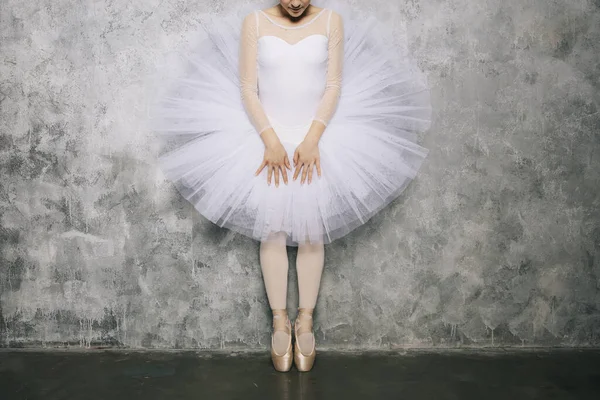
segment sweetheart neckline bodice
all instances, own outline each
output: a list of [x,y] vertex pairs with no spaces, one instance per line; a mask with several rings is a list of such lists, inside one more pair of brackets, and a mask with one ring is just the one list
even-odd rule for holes
[[326,39],[328,39],[327,35],[321,34],[312,34],[305,37],[294,43],[291,43],[282,38],[278,36],[272,35],[264,35],[259,37],[258,40],[260,40],[264,38],[274,38],[279,40],[291,46],[294,46],[312,37],[322,37]]

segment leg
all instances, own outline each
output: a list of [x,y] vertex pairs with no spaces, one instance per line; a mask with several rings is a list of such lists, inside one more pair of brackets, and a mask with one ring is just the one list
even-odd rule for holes
[[321,277],[324,266],[324,246],[321,242],[316,244],[302,244],[298,246],[298,250],[296,264],[299,293],[299,308],[313,309],[315,307],[320,286]]
[[299,295],[299,306],[300,310],[297,321],[300,327],[297,338],[298,344],[301,350],[309,352],[313,348],[314,338],[312,331],[312,312],[315,307],[319,291],[321,278],[324,265],[324,246],[321,242],[314,244],[305,244],[299,245],[296,266],[298,279]]
[[260,261],[263,278],[270,306],[273,312],[273,325],[274,329],[273,340],[273,347],[278,354],[284,354],[288,345],[289,335],[286,331],[286,325],[288,320],[286,303],[287,297],[288,269],[288,259],[286,243],[286,236],[284,232],[272,234],[268,241],[264,241],[260,243]]

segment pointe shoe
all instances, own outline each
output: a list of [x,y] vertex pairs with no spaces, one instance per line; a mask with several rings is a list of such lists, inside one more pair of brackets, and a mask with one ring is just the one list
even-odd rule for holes
[[[287,315],[287,310],[273,310],[273,332],[271,335],[271,358],[275,369],[280,372],[288,372],[291,368],[293,358],[292,335],[292,329],[290,321]],[[274,336],[276,331],[283,331],[288,334],[289,338],[287,349],[284,354],[278,354],[274,347]]]
[[[313,309],[299,308],[298,311],[298,315],[294,322],[294,331],[296,339],[294,349],[294,363],[297,369],[302,372],[310,371],[313,367],[316,356],[316,347],[313,329],[312,317]],[[312,336],[312,347],[309,349],[300,349],[298,336],[305,333],[310,333]],[[301,316],[304,320],[300,321]]]

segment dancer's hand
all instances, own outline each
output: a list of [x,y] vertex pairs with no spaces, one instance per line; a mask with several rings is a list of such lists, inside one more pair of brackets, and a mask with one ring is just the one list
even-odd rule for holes
[[308,176],[309,185],[312,181],[313,170],[315,166],[319,177],[321,177],[320,155],[317,141],[307,138],[305,138],[296,149],[294,155],[294,165],[296,168],[293,178],[295,181],[302,170],[301,184],[303,184]]
[[267,182],[270,186],[273,173],[275,173],[275,184],[277,188],[279,185],[279,175],[280,171],[286,186],[288,182],[286,167],[291,170],[290,162],[286,150],[278,139],[265,144],[264,159],[254,176],[258,176],[265,166],[268,166],[268,171]]

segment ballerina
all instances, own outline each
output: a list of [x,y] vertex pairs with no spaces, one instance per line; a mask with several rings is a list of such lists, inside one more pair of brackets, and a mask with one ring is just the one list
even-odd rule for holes
[[[158,159],[162,170],[187,200],[209,221],[260,241],[261,270],[273,319],[271,358],[277,371],[289,371],[293,361],[299,371],[309,371],[314,365],[316,350],[312,316],[317,300],[324,263],[324,245],[345,235],[364,223],[398,196],[416,175],[429,150],[416,143],[415,132],[429,128],[431,112],[426,84],[417,77],[406,54],[385,44],[375,29],[376,20],[317,6],[309,0],[280,0],[277,5],[219,21],[208,29],[210,46],[189,55],[193,72],[178,81],[172,95],[162,97],[155,111],[154,129],[175,143]],[[293,327],[286,312],[288,261],[286,246],[298,246],[296,266],[299,286],[299,308]]]

